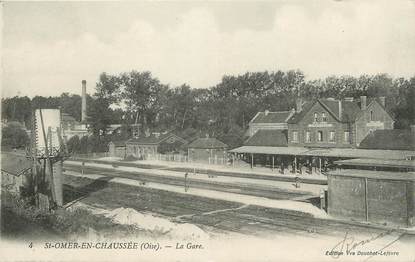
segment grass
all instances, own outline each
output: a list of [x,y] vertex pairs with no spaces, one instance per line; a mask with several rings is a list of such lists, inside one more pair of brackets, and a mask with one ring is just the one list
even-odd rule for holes
[[158,237],[157,233],[140,230],[132,226],[115,224],[109,218],[92,214],[89,210],[79,209],[71,210],[59,209],[52,212],[46,212],[39,209],[31,204],[31,199],[23,199],[2,189],[1,196],[2,203],[1,210],[1,229],[2,237],[10,239],[51,239],[64,239],[86,236],[91,228],[102,237],[109,238],[142,237],[151,238]]

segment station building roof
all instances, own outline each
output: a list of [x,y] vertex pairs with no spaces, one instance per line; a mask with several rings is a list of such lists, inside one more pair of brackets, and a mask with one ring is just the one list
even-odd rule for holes
[[293,111],[279,111],[275,112],[258,112],[256,116],[250,122],[255,124],[258,123],[286,123],[290,116],[292,115]]
[[244,144],[246,146],[268,146],[287,147],[288,145],[287,130],[258,130],[254,135],[246,140]]
[[415,150],[415,134],[412,130],[398,129],[392,129],[390,130],[376,130],[369,134],[364,138],[360,144],[359,148],[368,149],[379,149],[402,150]]

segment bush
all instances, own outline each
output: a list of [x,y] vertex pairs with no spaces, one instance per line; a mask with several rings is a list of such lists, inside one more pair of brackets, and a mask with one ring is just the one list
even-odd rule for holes
[[40,227],[49,229],[65,237],[72,236],[70,235],[82,236],[86,234],[90,227],[97,231],[110,237],[125,237],[134,235],[137,236],[149,233],[137,229],[132,226],[115,224],[109,218],[102,216],[92,214],[90,211],[83,209],[68,210],[60,209],[50,212],[41,210],[32,205],[34,199],[28,198],[23,199],[4,190],[2,190],[2,209],[5,208],[12,212],[14,217],[21,217],[40,226]]

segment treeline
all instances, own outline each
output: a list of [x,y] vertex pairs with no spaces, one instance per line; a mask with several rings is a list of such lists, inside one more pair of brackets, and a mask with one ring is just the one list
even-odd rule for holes
[[[298,95],[305,99],[324,98],[330,97],[337,98],[352,97],[358,99],[363,95],[370,97],[383,96],[387,97],[387,107],[396,118],[396,128],[408,128],[410,124],[415,122],[415,76],[409,79],[401,78],[393,78],[385,74],[373,75],[363,75],[359,77],[345,76],[333,76],[317,80],[306,81],[303,73],[299,71],[255,72],[237,76],[224,76],[219,84],[213,87],[205,89],[193,89],[186,85],[171,87],[162,83],[149,72],[139,72],[133,71],[117,75],[101,74],[96,90],[95,96],[101,103],[103,108],[110,106],[123,106],[125,110],[123,115],[124,119],[131,123],[141,123],[144,127],[155,128],[174,128],[183,130],[189,128],[205,131],[214,136],[223,136],[230,133],[239,133],[244,132],[250,120],[257,112],[267,109],[271,111],[282,110],[289,110],[295,106],[295,100]],[[95,120],[102,123],[107,119],[99,120],[100,114],[93,114]]]
[[[271,111],[282,110],[289,110],[295,106],[295,100],[298,95],[307,100],[330,97],[337,98],[352,97],[358,99],[362,94],[370,97],[385,96],[388,109],[396,118],[395,128],[406,128],[415,123],[415,76],[409,79],[403,78],[393,78],[386,74],[370,75],[363,75],[359,77],[345,76],[333,76],[316,80],[306,80],[302,71],[250,72],[236,76],[224,76],[216,86],[204,89],[194,89],[185,84],[175,87],[163,84],[149,72],[132,71],[114,75],[102,72],[96,85],[95,92],[88,100],[88,115],[91,128],[96,137],[105,136],[107,126],[114,123],[128,125],[140,122],[143,130],[176,130],[185,134],[196,133],[217,137],[232,146],[240,144],[250,120],[257,112],[267,109]],[[65,93],[58,97],[35,97],[31,100],[27,97],[18,97],[2,99],[2,118],[24,122],[30,127],[30,113],[32,108],[44,107],[61,107],[62,111],[71,115],[80,121],[81,109],[81,96]]]

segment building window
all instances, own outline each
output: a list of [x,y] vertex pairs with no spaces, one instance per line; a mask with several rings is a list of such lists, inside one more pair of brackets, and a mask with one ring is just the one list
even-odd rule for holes
[[309,143],[311,142],[311,136],[310,131],[306,131],[305,135],[305,139],[306,141],[304,142]]
[[292,142],[298,142],[298,131],[293,131],[292,134]]
[[317,134],[317,140],[318,142],[322,142],[323,140],[323,131],[318,131]]
[[348,131],[344,131],[344,143],[350,143],[350,132]]
[[327,117],[325,112],[323,112],[322,115],[322,120],[323,122],[327,122]]
[[318,122],[318,114],[316,111],[314,114],[314,122]]
[[335,142],[335,131],[330,131],[329,140],[331,142]]
[[374,121],[373,111],[370,111],[370,121]]

